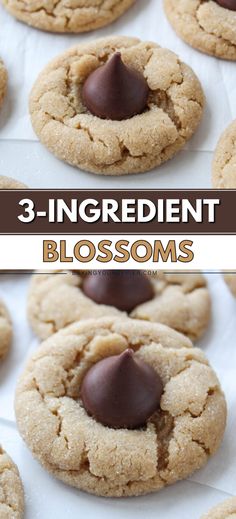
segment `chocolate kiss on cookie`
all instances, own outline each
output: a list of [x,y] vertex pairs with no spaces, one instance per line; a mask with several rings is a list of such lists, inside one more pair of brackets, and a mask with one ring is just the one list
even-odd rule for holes
[[109,271],[104,274],[102,272],[95,274],[90,272],[85,278],[82,287],[82,289],[85,295],[97,303],[112,306],[122,311],[131,312],[134,308],[143,303],[150,300],[154,297],[154,291],[153,286],[147,276],[140,271],[116,270],[112,271]]
[[136,357],[132,349],[128,349],[119,355],[106,358],[94,365],[87,373],[82,383],[81,396],[84,406],[88,414],[104,425],[114,428],[127,428],[132,429],[144,426],[153,413],[159,409],[161,396],[163,391],[163,384],[159,376],[152,367]]
[[149,92],[149,88],[145,79],[140,73],[124,64],[121,57],[121,53],[116,52],[107,63],[94,71],[87,79],[84,84],[82,91],[83,102],[91,113],[96,116],[103,119],[118,120],[125,120],[143,112],[146,109]]
[[221,7],[231,10],[236,11],[236,0],[215,0],[217,4],[218,3]]

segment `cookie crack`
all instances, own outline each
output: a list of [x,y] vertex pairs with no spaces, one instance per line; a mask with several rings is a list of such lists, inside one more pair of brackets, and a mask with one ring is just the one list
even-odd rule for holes
[[157,445],[157,456],[158,454],[157,463],[157,472],[160,477],[165,481],[165,479],[161,476],[161,472],[165,470],[168,466],[169,462],[169,446],[172,436],[173,438],[174,424],[174,419],[169,412],[161,410],[154,414],[150,421],[153,425],[155,429]]
[[[0,481],[0,486],[1,490],[3,493],[3,498],[0,499],[0,504],[4,505],[7,508],[12,512],[18,512],[18,509],[16,504],[12,503],[8,500],[8,494],[6,491],[6,483],[1,482],[1,479]],[[10,476],[15,472],[8,466],[3,466],[0,471],[0,475],[1,477],[4,473]],[[4,456],[5,453],[4,452],[2,448],[0,448],[0,456]]]
[[193,293],[197,290],[202,288],[206,288],[206,282],[205,284],[203,277],[201,280],[200,278],[195,281],[194,285],[190,286],[187,284],[186,286],[185,284],[181,282],[181,279],[177,280],[178,279],[174,280],[167,277],[169,276],[164,276],[166,277],[160,281],[162,281],[164,285],[161,291],[161,293],[163,293],[167,287],[177,286],[183,294],[189,295]]
[[69,442],[68,438],[66,434],[63,430],[63,418],[60,413],[61,407],[59,404],[58,407],[51,410],[49,406],[46,406],[53,416],[57,417],[58,422],[57,431],[57,436],[58,438],[62,438],[64,440],[66,449],[69,450]]
[[[17,507],[16,507],[12,504],[8,502],[0,500],[0,505],[5,505],[3,506],[11,512],[15,513],[13,514],[18,513],[18,511]],[[1,489],[2,491],[2,488]]]
[[198,332],[193,329],[195,328],[187,329],[179,324],[177,325],[176,323],[175,328],[175,330],[180,333],[186,336],[190,339],[195,342],[198,337]]
[[[157,89],[159,90],[153,91],[154,96],[154,100],[156,97],[156,103],[155,101],[156,106],[157,106],[162,109],[165,114],[167,114],[170,119],[175,126],[179,134],[180,129],[181,130],[182,126],[181,122],[175,111],[173,101],[171,97],[168,93],[168,91]],[[183,77],[182,80],[183,82]],[[180,83],[175,83],[178,84]]]
[[[188,406],[184,409],[180,409],[182,410],[180,412],[175,414],[175,419],[184,415],[185,414],[191,416],[192,419],[197,419],[201,417],[205,411],[207,407],[209,399],[211,396],[216,394],[217,392],[220,393],[218,386],[216,381],[216,383],[210,386],[207,391],[206,394],[205,400],[202,406],[201,411],[197,412],[195,412],[191,411],[191,404],[195,404],[195,400],[191,401],[188,402]],[[170,379],[173,380],[181,374],[191,369],[191,365],[189,365],[179,371],[175,376]],[[198,364],[201,365],[201,363],[197,361],[194,361]]]
[[[209,398],[211,396],[217,392],[217,386],[215,385],[207,391],[207,394],[206,399],[200,412],[196,414],[191,411],[190,408],[185,409],[183,414],[187,414],[191,416],[191,418],[196,419],[200,418],[206,410]],[[195,403],[195,401],[190,401],[189,404],[190,405]],[[183,413],[176,415],[176,417],[181,416],[182,416]]]
[[201,440],[199,440],[192,438],[192,442],[198,445],[198,446],[202,448],[202,449],[208,458],[211,455],[210,450],[208,447],[206,447],[205,443],[200,441]]
[[[223,166],[218,168],[219,181],[220,181],[223,186],[224,184],[224,178],[225,172],[224,174],[225,169],[231,162],[235,157],[236,155],[236,141],[233,140],[232,142],[232,146],[234,149],[235,150],[230,150],[229,154],[230,154],[229,158],[226,160],[224,160],[224,164]],[[216,162],[216,159],[215,160]]]
[[[119,0],[113,1],[113,5],[108,6],[104,5],[104,0],[101,0],[94,5],[88,7],[85,1],[83,4],[76,7],[64,6],[62,0],[58,0],[50,10],[46,5],[41,5],[37,8],[32,8],[28,9],[24,4],[18,2],[16,8],[24,15],[34,15],[44,13],[49,20],[58,21],[62,23],[65,30],[68,29],[75,15],[81,11],[85,19],[79,19],[79,26],[80,30],[84,30],[87,27],[91,27],[91,25],[96,24],[96,18],[106,18],[108,14],[112,17],[116,16],[116,11],[120,9]],[[4,0],[4,5],[10,9],[11,9],[10,0]],[[60,6],[63,10],[60,14]]]
[[224,43],[228,46],[228,45],[232,47],[236,48],[236,45],[228,39],[224,37],[218,35],[213,32],[206,29],[201,25],[199,17],[199,13],[201,6],[209,1],[210,0],[201,0],[200,4],[196,11],[196,20],[198,24],[201,31],[205,34],[207,33],[207,34],[216,38]]

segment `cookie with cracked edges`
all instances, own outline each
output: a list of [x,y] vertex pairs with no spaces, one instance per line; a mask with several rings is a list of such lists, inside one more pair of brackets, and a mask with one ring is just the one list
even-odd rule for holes
[[220,58],[230,60],[236,60],[236,12],[221,6],[214,0],[164,0],[164,8],[168,19],[173,28],[180,37],[188,44],[204,53]]
[[234,273],[226,273],[224,274],[224,278],[225,282],[233,295],[236,297],[236,272]]
[[207,513],[208,514],[203,515],[201,519],[236,519],[236,498],[234,497],[225,501],[221,504],[215,507]]
[[24,495],[23,486],[20,477],[18,469],[12,460],[0,445],[0,515],[1,519],[23,519],[24,513]]
[[236,189],[236,121],[233,121],[225,130],[220,138],[215,151],[212,167],[212,184],[213,188],[220,189]]
[[[211,300],[205,277],[200,273],[196,274],[186,273],[172,273],[158,272],[157,275],[147,276],[152,286],[153,296],[150,300],[135,306],[131,312],[123,312],[122,315],[138,319],[165,324],[188,336],[192,340],[196,341],[201,338],[208,326],[211,316]],[[60,274],[53,273],[35,274],[32,277],[28,296],[27,307],[29,321],[34,331],[41,339],[44,339],[71,323],[92,317],[113,316],[121,316],[121,311],[113,306],[105,304],[98,304],[83,292],[84,273],[77,272],[72,274],[68,271]],[[103,276],[99,275],[99,279],[103,284]],[[127,297],[124,292],[123,298]]]
[[[98,174],[109,175],[121,175],[144,172],[153,169],[174,156],[184,145],[197,129],[202,116],[204,104],[204,95],[199,81],[191,68],[182,62],[174,53],[151,42],[142,42],[135,38],[115,36],[78,45],[57,57],[45,68],[36,81],[30,96],[30,111],[33,128],[42,143],[58,158],[80,169]],[[145,78],[149,89],[147,107],[145,111],[124,120],[115,120],[103,119],[92,114],[85,106],[82,94],[84,84],[89,76],[109,61],[116,51],[120,53],[123,63],[129,68],[134,70]]]
[[7,354],[10,348],[12,339],[13,332],[11,319],[8,311],[4,303],[0,299],[0,360],[2,360]]
[[63,33],[81,33],[97,29],[110,24],[117,19],[134,4],[135,0],[100,0],[99,2],[96,0],[65,0],[54,1],[46,0],[15,0],[1,0],[3,5],[9,13],[19,20],[31,26],[45,31]]
[[23,183],[10,177],[0,175],[0,189],[24,189],[28,187]]
[[2,106],[5,96],[7,89],[7,85],[8,75],[4,64],[2,60],[0,58],[0,107]]
[[[153,492],[187,477],[206,463],[219,447],[225,430],[226,412],[225,399],[216,376],[202,351],[194,347],[188,338],[163,325],[128,319],[117,319],[113,317],[83,321],[69,326],[46,340],[29,360],[17,386],[15,404],[17,422],[20,433],[32,453],[45,469],[67,484],[99,496],[136,496]],[[150,417],[142,428],[129,430],[124,428],[115,429],[103,425],[87,414],[81,400],[81,385],[84,377],[90,368],[103,359],[123,352],[128,348],[133,349],[135,357],[152,367],[161,378],[164,387],[159,410]]]

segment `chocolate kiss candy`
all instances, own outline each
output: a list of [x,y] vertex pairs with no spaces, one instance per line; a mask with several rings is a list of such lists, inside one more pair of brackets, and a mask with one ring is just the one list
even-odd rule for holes
[[140,271],[129,271],[115,270],[113,271],[107,271],[104,275],[102,272],[95,274],[91,273],[86,276],[83,283],[82,288],[85,295],[97,303],[106,305],[113,306],[122,311],[130,312],[137,306],[152,299],[154,295],[154,290],[152,285],[148,278]]
[[236,0],[216,0],[217,3],[224,8],[231,10],[236,11]]
[[117,356],[108,357],[94,365],[87,373],[82,383],[81,396],[86,411],[99,422],[107,426],[114,428],[127,428],[132,429],[144,426],[153,413],[160,408],[160,401],[163,390],[163,384],[159,376],[152,367],[141,360],[135,357],[132,349],[127,349],[121,354]]
[[137,71],[126,66],[122,61],[120,53],[115,53],[106,64],[95,70],[87,79],[84,84],[82,92],[82,97],[85,105],[92,114],[103,119],[118,120],[123,120],[131,117],[144,111],[146,107],[149,93],[149,89],[146,81],[142,75]]

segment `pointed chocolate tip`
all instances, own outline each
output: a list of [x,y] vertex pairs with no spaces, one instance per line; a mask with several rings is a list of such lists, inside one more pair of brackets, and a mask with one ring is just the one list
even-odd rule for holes
[[147,421],[155,411],[159,409],[161,396],[163,389],[163,384],[158,374],[152,367],[136,357],[132,349],[128,348],[119,355],[106,358],[96,364],[87,372],[82,383],[81,396],[84,406],[88,414],[104,425],[114,428],[127,428],[134,429],[145,425]]
[[116,64],[120,64],[124,65],[121,57],[121,53],[119,52],[115,52],[117,53],[114,53],[108,62],[108,64],[114,63]]
[[132,358],[134,357],[134,353],[133,349],[129,348],[127,348],[122,354],[121,352],[121,357],[126,358]]
[[84,84],[82,91],[82,96],[84,104],[92,114],[103,119],[118,120],[123,120],[134,116],[143,112],[146,109],[149,92],[148,84],[142,74],[124,64],[122,57],[120,52],[115,52],[105,64],[94,71],[87,79]]
[[125,350],[119,356],[119,363],[120,367],[125,367],[129,365],[131,361],[131,363],[135,363],[134,355],[134,351],[130,348],[128,348]]

